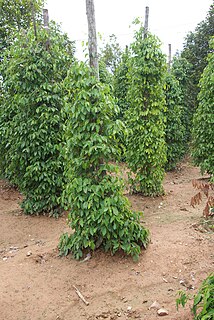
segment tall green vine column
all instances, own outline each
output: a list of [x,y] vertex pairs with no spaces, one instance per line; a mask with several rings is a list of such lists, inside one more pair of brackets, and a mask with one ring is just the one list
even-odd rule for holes
[[121,128],[122,123],[119,121],[114,122],[111,120],[114,113],[118,111],[110,94],[109,87],[101,84],[96,78],[91,75],[91,70],[82,63],[73,66],[65,82],[68,94],[68,98],[65,105],[65,112],[68,119],[65,126],[65,135],[66,145],[64,151],[67,185],[64,195],[63,202],[67,204],[67,208],[71,210],[68,218],[69,224],[73,231],[70,235],[67,233],[62,235],[59,246],[61,253],[66,255],[70,250],[76,259],[81,258],[85,250],[94,250],[100,246],[106,251],[110,250],[113,253],[121,249],[127,254],[131,255],[137,259],[140,253],[141,247],[146,247],[148,240],[148,232],[140,223],[140,217],[138,213],[134,213],[130,210],[128,201],[123,195],[123,183],[120,178],[116,176],[116,167],[108,162],[117,151],[117,144],[115,140],[115,136]]
[[[61,84],[67,74],[67,70],[73,61],[73,45],[55,24],[51,24],[48,32],[42,28],[38,28],[36,38],[32,29],[27,32],[17,34],[16,40],[5,53],[5,57],[1,64],[1,73],[3,77],[3,96],[0,111],[0,167],[4,176],[17,186],[24,196],[22,207],[26,213],[31,214],[47,213],[51,215],[56,214],[60,211],[60,200],[63,182],[63,161],[59,150],[62,142],[63,120],[61,110],[63,106],[63,93]],[[46,47],[48,39],[50,43],[49,49]]]
[[165,123],[166,119],[165,115],[166,109],[164,93],[164,86],[166,67],[165,57],[160,50],[160,44],[157,38],[149,33],[145,39],[143,37],[144,28],[140,27],[139,31],[135,32],[135,42],[131,45],[132,53],[132,59],[130,60],[129,73],[128,75],[130,84],[128,95],[129,104],[130,106],[126,114],[126,117],[129,130],[129,134],[127,146],[127,162],[129,167],[134,174],[131,179],[133,192],[139,192],[147,196],[155,196],[163,193],[162,183],[164,175],[164,167],[166,160],[165,127]]
[[166,133],[167,155],[167,162],[165,166],[166,170],[171,170],[175,168],[177,163],[180,161],[185,153],[185,146],[186,148],[185,139],[185,128],[182,122],[183,111],[183,107],[181,104],[181,90],[178,81],[173,74],[169,73],[166,77],[165,95],[166,99],[167,110],[166,117],[167,118],[166,125]]
[[[192,154],[194,163],[200,167],[202,173],[206,172],[212,175],[212,181],[214,181],[214,54],[213,52],[208,55],[208,64],[205,68],[200,81],[200,92],[198,98],[199,104],[193,119],[193,145]],[[214,37],[210,44],[211,49],[214,49]]]

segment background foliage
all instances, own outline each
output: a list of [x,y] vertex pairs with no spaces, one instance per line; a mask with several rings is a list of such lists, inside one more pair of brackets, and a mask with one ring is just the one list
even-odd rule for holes
[[191,64],[184,58],[178,55],[177,54],[173,59],[172,68],[171,67],[171,72],[179,83],[180,93],[180,103],[182,107],[182,109],[181,120],[185,130],[184,134],[183,145],[187,152],[188,150],[189,144],[191,140],[192,117],[192,110],[188,107],[192,104],[191,99],[193,98],[189,94],[190,87],[192,86],[191,81],[191,80],[188,75],[191,67]]
[[99,61],[100,62],[102,61],[106,66],[107,70],[112,74],[114,74],[116,69],[119,64],[121,60],[122,52],[122,50],[119,43],[118,44],[117,37],[113,34],[109,36],[109,41],[106,43],[105,43],[104,47],[100,48]]
[[180,161],[185,152],[185,145],[184,141],[185,133],[185,128],[182,122],[183,109],[181,105],[181,90],[178,82],[173,75],[174,74],[169,73],[166,77],[166,84],[165,91],[167,111],[166,112],[166,133],[167,155],[167,162],[165,166],[168,171],[175,168],[178,161]]
[[1,52],[9,46],[13,41],[15,34],[21,30],[21,29],[28,30],[30,26],[32,26],[33,21],[31,16],[34,15],[35,20],[37,24],[41,24],[42,9],[44,5],[44,0],[0,0],[0,50]]
[[199,87],[198,85],[203,71],[207,64],[207,56],[212,50],[209,46],[210,39],[214,34],[214,4],[212,4],[206,17],[203,21],[199,23],[194,32],[191,32],[187,35],[181,55],[182,58],[186,59],[189,64],[186,70],[186,75],[187,79],[186,84],[186,96],[188,104],[189,120],[189,127],[192,128],[192,121],[193,115],[198,105],[197,97],[199,92]]

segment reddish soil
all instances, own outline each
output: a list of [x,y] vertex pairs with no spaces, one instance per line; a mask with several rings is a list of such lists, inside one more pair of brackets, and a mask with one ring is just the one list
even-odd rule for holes
[[[144,198],[140,196],[129,196],[134,210],[144,211],[144,222],[151,232],[151,242],[147,250],[143,251],[138,262],[134,263],[131,258],[119,253],[113,257],[98,250],[88,262],[80,262],[73,260],[71,256],[60,258],[58,254],[57,246],[61,233],[69,229],[66,225],[66,215],[57,220],[43,216],[25,216],[21,211],[18,204],[21,197],[19,193],[2,180],[0,186],[0,320],[96,320],[106,319],[117,320],[133,319],[152,320],[161,318],[155,309],[148,309],[155,300],[168,311],[169,315],[162,317],[171,320],[192,320],[189,305],[184,309],[176,310],[175,302],[178,290],[184,290],[191,294],[196,293],[201,282],[208,274],[214,270],[214,234],[210,232],[201,232],[195,227],[199,222],[202,215],[204,202],[195,209],[190,206],[190,199],[195,193],[190,180],[200,178],[199,170],[186,163],[181,165],[179,171],[167,174],[164,184],[166,195],[160,198]],[[78,297],[73,286],[77,287],[88,301],[88,306]],[[180,283],[182,279],[184,286]]]

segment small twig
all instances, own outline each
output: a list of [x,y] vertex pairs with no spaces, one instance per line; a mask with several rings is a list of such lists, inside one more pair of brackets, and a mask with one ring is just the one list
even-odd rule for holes
[[85,258],[81,261],[79,262],[82,263],[88,261],[91,259],[91,253],[89,253],[85,256],[87,257]]
[[77,294],[82,301],[87,305],[89,305],[89,303],[84,297],[78,289],[73,285],[74,288]]

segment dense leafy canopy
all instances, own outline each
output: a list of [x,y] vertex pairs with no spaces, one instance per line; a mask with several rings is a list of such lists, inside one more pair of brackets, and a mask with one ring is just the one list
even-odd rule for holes
[[192,121],[193,111],[188,107],[193,104],[192,100],[192,96],[189,93],[191,86],[192,88],[192,83],[190,78],[188,75],[190,71],[191,67],[191,64],[186,60],[188,59],[182,58],[182,57],[178,55],[173,58],[172,69],[171,67],[171,72],[179,83],[180,93],[180,103],[182,106],[182,116],[181,114],[182,123],[185,129],[185,132],[183,142],[185,148],[186,150],[191,139],[191,135]]
[[[206,171],[212,175],[214,175],[214,116],[214,53],[210,53],[208,57],[208,64],[203,73],[200,83],[200,92],[198,96],[199,105],[194,116],[193,123],[193,151],[192,153],[195,164],[200,166],[202,173],[206,172]],[[210,47],[214,50],[214,39],[212,39]]]
[[113,74],[121,60],[122,50],[117,40],[117,38],[113,33],[109,38],[109,42],[105,43],[104,47],[100,49],[99,60],[100,61],[102,61],[106,66],[108,71],[112,73]]
[[205,20],[198,24],[194,32],[190,32],[187,36],[184,44],[184,48],[180,56],[188,61],[190,67],[187,70],[188,85],[187,88],[188,106],[190,114],[193,115],[195,111],[198,104],[197,100],[197,96],[199,92],[198,84],[204,69],[207,64],[207,54],[211,51],[209,47],[209,42],[211,38],[214,34],[214,4],[212,4]]
[[120,64],[117,67],[114,74],[114,94],[117,100],[118,105],[120,110],[119,118],[123,120],[124,122],[125,118],[125,113],[128,109],[129,108],[129,104],[127,94],[129,87],[129,83],[128,74],[130,54],[128,47],[126,47],[126,48],[122,55]]
[[[37,40],[32,29],[27,32],[17,34],[16,39],[12,45],[6,50],[4,59],[1,65],[1,73],[3,77],[3,97],[0,112],[0,143],[1,169],[4,175],[12,182],[16,184],[23,193],[25,198],[22,206],[26,213],[33,213],[48,212],[52,215],[59,206],[58,201],[62,191],[63,173],[63,163],[59,150],[62,139],[62,131],[63,121],[61,113],[63,102],[63,92],[60,84],[67,74],[67,70],[70,66],[73,60],[73,46],[68,39],[66,35],[61,34],[60,30],[54,24],[49,29],[49,33],[43,29],[38,29]],[[47,40],[49,45],[47,48]]]
[[112,121],[113,116],[118,110],[110,94],[109,87],[98,82],[96,78],[92,76],[89,68],[82,63],[74,65],[65,81],[68,95],[65,107],[67,118],[65,133],[66,146],[64,154],[65,158],[67,185],[63,201],[67,203],[67,207],[71,210],[68,218],[69,224],[75,232],[71,235],[65,234],[61,236],[60,247],[61,253],[66,254],[71,251],[76,259],[81,258],[85,249],[89,250],[93,250],[102,245],[105,251],[109,250],[113,253],[121,249],[127,254],[131,254],[134,258],[138,257],[142,246],[145,247],[148,240],[148,231],[141,226],[139,214],[132,212],[129,207],[128,201],[123,195],[123,184],[120,178],[115,175],[116,171],[115,166],[108,163],[117,152],[117,144],[115,140],[115,136],[123,124],[119,121]]
[[174,169],[179,160],[180,160],[184,154],[185,150],[185,145],[184,141],[185,135],[185,128],[182,122],[183,109],[181,105],[181,92],[180,88],[179,83],[171,73],[169,73],[166,78],[166,86],[165,90],[167,110],[166,115],[167,122],[166,123],[166,134],[167,154],[167,158],[166,169],[169,170]]
[[126,114],[127,123],[129,128],[129,134],[127,146],[127,161],[129,167],[135,175],[131,180],[132,184],[132,188],[134,192],[140,192],[146,195],[158,195],[163,192],[162,183],[164,175],[164,167],[166,160],[165,127],[165,114],[166,108],[165,104],[164,87],[166,68],[166,60],[160,49],[160,42],[156,37],[150,34],[144,39],[143,36],[144,30],[142,26],[135,34],[135,40],[131,47],[133,56],[130,61],[129,72],[128,76],[130,85],[128,92],[128,100],[130,106]]
[[13,41],[15,34],[22,29],[27,30],[33,23],[33,14],[36,22],[40,22],[41,20],[42,9],[44,4],[44,0],[0,0],[0,51],[7,48]]

